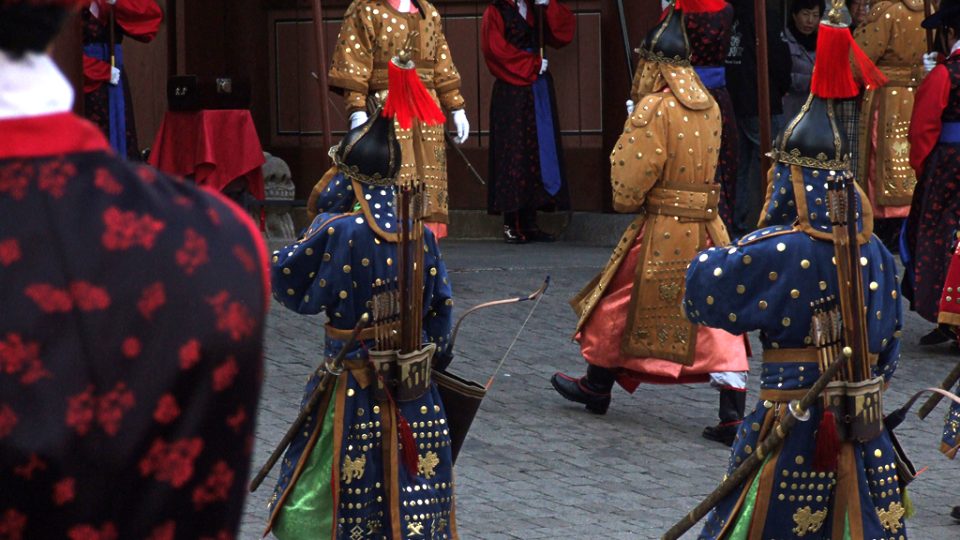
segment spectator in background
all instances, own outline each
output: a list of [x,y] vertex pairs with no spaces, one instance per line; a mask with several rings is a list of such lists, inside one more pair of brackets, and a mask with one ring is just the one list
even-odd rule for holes
[[[736,15],[731,32],[730,46],[725,63],[727,68],[726,78],[728,91],[732,99],[737,126],[739,143],[735,206],[731,236],[737,237],[757,228],[763,197],[761,178],[766,172],[761,170],[757,79],[756,34],[754,16],[754,6],[752,0],[731,0]],[[773,9],[775,3],[769,3],[767,15],[768,72],[771,115],[771,134],[778,132],[782,122],[782,98],[790,85],[790,57],[786,44],[779,37],[782,19]]]
[[817,38],[817,31],[822,11],[822,5],[821,0],[793,0],[783,35],[784,40],[789,48],[791,64],[791,80],[788,93],[783,97],[783,112],[786,118],[792,118],[799,112],[809,95],[814,63]]

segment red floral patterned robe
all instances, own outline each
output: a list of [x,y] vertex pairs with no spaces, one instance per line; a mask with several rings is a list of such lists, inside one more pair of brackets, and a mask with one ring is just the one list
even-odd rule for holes
[[97,127],[68,113],[0,120],[0,307],[0,503],[0,538],[85,540],[202,538],[233,539],[242,513],[262,370],[262,338],[266,301],[264,245],[249,219],[220,196],[115,157]]

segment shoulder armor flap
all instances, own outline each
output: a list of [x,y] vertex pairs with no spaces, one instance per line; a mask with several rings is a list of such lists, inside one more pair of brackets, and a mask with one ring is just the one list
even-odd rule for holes
[[901,0],[902,4],[911,11],[916,12],[922,12],[924,8],[924,4],[923,0]]
[[668,66],[661,66],[662,74],[675,97],[686,107],[693,110],[706,110],[715,104],[713,98],[706,89],[692,67]]
[[737,246],[740,247],[756,244],[764,241],[768,239],[789,234],[801,233],[803,232],[791,226],[779,225],[758,230],[746,235],[738,240]]
[[876,3],[870,11],[867,17],[867,22],[870,23],[876,22],[878,20],[895,4],[888,0],[887,0]]
[[664,92],[658,92],[646,96],[637,103],[634,111],[630,118],[631,124],[636,127],[642,127],[647,126],[656,115],[661,114],[660,110],[665,96]]

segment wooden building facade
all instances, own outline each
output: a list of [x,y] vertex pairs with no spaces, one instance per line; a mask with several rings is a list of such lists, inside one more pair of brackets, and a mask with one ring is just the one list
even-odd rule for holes
[[[319,88],[312,74],[318,70],[314,41],[312,11],[307,0],[158,0],[167,17],[155,42],[145,45],[126,40],[125,55],[133,93],[138,132],[142,147],[150,144],[166,110],[166,80],[170,74],[195,74],[205,78],[228,77],[250,81],[252,92],[251,109],[264,149],[286,160],[293,171],[299,197],[304,197],[324,171],[326,151],[322,143]],[[630,84],[616,1],[610,0],[561,0],[576,13],[578,24],[575,41],[562,50],[547,52],[556,85],[563,145],[574,210],[602,211],[609,210],[608,154],[622,128]],[[489,101],[493,80],[484,63],[480,47],[481,18],[488,0],[437,0],[433,2],[444,17],[446,36],[463,79],[463,90],[472,133],[462,150],[485,177],[488,165]],[[455,209],[485,209],[485,189],[471,176],[459,157],[449,154],[451,207]],[[632,51],[656,20],[659,10],[659,0],[624,0]],[[328,55],[334,48],[341,19],[349,0],[324,0],[324,14]],[[331,122],[336,142],[347,125],[341,99],[333,93],[322,94],[331,101]],[[61,52],[61,58],[74,58]]]

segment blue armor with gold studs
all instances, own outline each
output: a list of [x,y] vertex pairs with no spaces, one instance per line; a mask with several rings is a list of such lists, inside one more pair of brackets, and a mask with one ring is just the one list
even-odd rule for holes
[[[337,378],[327,406],[319,408],[288,448],[270,506],[271,515],[268,527],[278,538],[393,539],[419,538],[434,539],[457,538],[450,441],[445,412],[435,384],[429,383],[421,394],[405,401],[399,394],[385,398],[377,393],[378,375],[368,360],[378,343],[367,330],[347,354],[343,372]],[[328,320],[323,354],[328,358],[335,357],[364,313],[370,312],[375,290],[397,280],[397,264],[395,189],[392,185],[369,185],[333,168],[315,189],[311,201],[320,212],[300,240],[275,252],[272,261],[272,288],[276,299],[287,308],[303,314],[326,313]],[[449,342],[453,302],[446,271],[435,236],[424,228],[423,342],[436,344],[435,366],[444,367],[450,360]],[[418,454],[417,470],[409,470],[400,457],[399,424],[409,422]],[[320,375],[312,374],[305,387],[304,405],[320,381]]]
[[[740,334],[759,329],[763,352],[760,396],[756,408],[745,418],[732,451],[727,471],[732,471],[755,451],[785,413],[788,402],[799,399],[820,377],[820,365],[811,332],[812,302],[840,294],[831,233],[832,227],[826,211],[827,185],[834,175],[849,174],[833,116],[831,104],[812,96],[782,137],[761,223],[765,227],[742,238],[733,245],[708,249],[691,261],[686,277],[685,313],[692,322]],[[829,472],[813,469],[816,434],[823,412],[820,402],[811,408],[809,421],[798,422],[780,447],[769,455],[750,480],[730,494],[710,513],[699,538],[778,539],[906,538],[905,509],[891,434],[887,430],[868,442],[842,442],[837,469]],[[868,200],[858,190],[859,237],[870,355],[873,374],[889,382],[898,364],[902,315],[894,258],[872,233],[872,216]],[[809,152],[809,140],[797,140],[818,131],[829,137],[816,152]],[[808,124],[799,122],[806,115]]]

